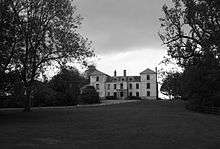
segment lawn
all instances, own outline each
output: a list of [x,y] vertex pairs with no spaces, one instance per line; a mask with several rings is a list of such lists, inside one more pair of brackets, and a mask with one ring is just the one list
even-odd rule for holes
[[105,149],[120,148],[127,149],[125,148],[162,149],[216,149],[220,147],[220,116],[208,114],[204,114],[196,113],[185,110],[182,103],[174,103],[159,101],[144,101],[146,102],[132,103],[126,103],[122,104],[97,107],[78,107],[63,109],[45,109],[35,110],[30,113],[25,113],[17,111],[0,111],[0,148],[5,149],[22,148],[20,149],[45,148],[51,149],[70,148],[90,148],[88,149],[96,148]]

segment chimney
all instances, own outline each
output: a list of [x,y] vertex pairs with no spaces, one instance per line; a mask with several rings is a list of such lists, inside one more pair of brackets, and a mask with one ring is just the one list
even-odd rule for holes
[[124,77],[126,77],[126,70],[124,70]]
[[117,74],[116,69],[114,72],[114,75],[116,78]]

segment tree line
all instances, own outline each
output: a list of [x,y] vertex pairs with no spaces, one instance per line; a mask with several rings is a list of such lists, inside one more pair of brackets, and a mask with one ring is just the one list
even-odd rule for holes
[[[84,75],[79,73],[79,72],[76,68],[68,66],[63,66],[57,74],[52,77],[49,81],[43,81],[35,80],[33,83],[31,90],[31,107],[55,106],[72,106],[78,104],[79,102],[78,96],[80,95],[80,90],[84,85],[89,84],[89,79],[87,79]],[[0,107],[1,108],[8,108],[23,107],[23,103],[24,93],[25,88],[19,80],[15,81],[17,82],[13,82],[13,86],[11,87],[10,91],[6,92],[10,95],[6,96],[1,96]]]
[[214,106],[220,106],[220,43],[220,1],[216,0],[172,0],[172,4],[170,6],[166,5],[163,6],[164,17],[160,18],[161,24],[161,29],[159,33],[163,44],[167,46],[167,52],[170,58],[176,61],[178,66],[182,68],[183,72],[172,73],[168,74],[164,80],[161,88],[161,92],[167,95],[188,100],[190,104]]

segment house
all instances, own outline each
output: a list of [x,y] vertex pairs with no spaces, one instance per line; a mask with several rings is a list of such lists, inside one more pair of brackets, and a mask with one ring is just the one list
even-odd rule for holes
[[114,76],[110,76],[98,70],[93,66],[92,67],[93,71],[90,75],[90,85],[94,86],[96,90],[101,98],[105,98],[107,96],[114,96],[115,98],[124,99],[130,96],[135,96],[139,97],[143,99],[156,99],[157,97],[157,74],[153,70],[147,69],[141,72],[139,76],[127,76],[126,74],[126,70],[124,70],[123,75],[124,76],[117,76],[117,72],[115,70],[114,72]]

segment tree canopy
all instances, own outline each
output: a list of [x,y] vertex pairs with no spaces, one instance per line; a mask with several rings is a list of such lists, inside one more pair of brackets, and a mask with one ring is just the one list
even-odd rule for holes
[[161,87],[160,89],[161,93],[170,97],[171,100],[173,96],[175,99],[181,97],[182,93],[181,86],[182,73],[177,72],[175,73],[170,73],[161,81],[163,82]]
[[91,48],[91,43],[85,38],[78,33],[78,29],[81,23],[82,18],[78,13],[76,8],[72,0],[1,0],[1,35],[0,42],[1,72],[6,73],[12,70],[18,70],[20,74],[24,86],[26,90],[25,93],[27,97],[26,108],[30,110],[30,102],[31,86],[34,80],[39,77],[39,73],[43,71],[47,65],[49,65],[56,61],[63,64],[77,60],[85,63],[85,58],[94,56],[94,52]]
[[163,6],[164,18],[160,18],[161,23],[161,27],[160,36],[163,42],[168,48],[168,55],[177,60],[178,60],[178,64],[182,67],[186,67],[190,65],[194,65],[200,63],[204,61],[211,63],[219,63],[220,49],[219,51],[220,41],[220,9],[218,1],[208,0],[173,0],[173,5],[171,8],[166,5]]
[[172,0],[172,5],[169,6],[165,5],[163,7],[164,17],[160,18],[161,24],[161,29],[159,34],[163,42],[167,47],[168,54],[171,58],[176,60],[178,65],[183,68],[182,84],[181,88],[182,92],[181,96],[190,99],[191,97],[195,97],[201,101],[199,104],[204,100],[206,100],[220,91],[219,83],[220,77],[220,10],[220,2],[217,0]]

